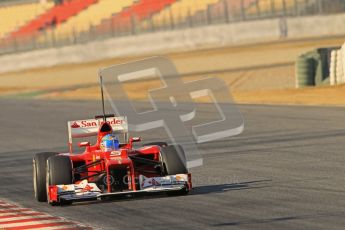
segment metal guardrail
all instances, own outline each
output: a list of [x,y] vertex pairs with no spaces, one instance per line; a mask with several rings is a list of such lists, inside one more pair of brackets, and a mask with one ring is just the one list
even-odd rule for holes
[[[279,18],[307,16],[314,15],[325,15],[345,12],[345,0],[258,0],[254,0],[248,4],[248,0],[220,0],[218,3],[208,6],[206,10],[196,12],[195,14],[189,14],[182,19],[171,14],[159,22],[153,20],[154,15],[144,21],[138,21],[134,14],[129,23],[124,24],[118,23],[115,25],[110,19],[108,23],[103,22],[103,27],[90,25],[89,30],[79,33],[74,30],[70,33],[64,34],[57,34],[53,27],[46,29],[27,37],[17,37],[0,42],[0,55],[5,54],[29,51],[32,50],[67,46],[70,45],[87,43],[87,42],[117,37],[128,36],[159,31],[166,31],[220,24],[233,23],[254,20],[259,20],[273,18]],[[284,29],[287,25],[285,20],[281,20],[281,32],[283,38],[284,36]],[[234,4],[235,2],[240,4]]]

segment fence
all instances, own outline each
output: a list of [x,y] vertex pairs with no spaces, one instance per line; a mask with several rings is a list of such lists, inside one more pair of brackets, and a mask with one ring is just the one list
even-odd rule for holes
[[65,46],[69,45],[86,43],[92,41],[123,36],[130,36],[145,33],[151,33],[157,31],[176,30],[186,28],[190,28],[218,24],[233,23],[252,20],[256,20],[272,18],[282,18],[280,25],[282,37],[287,36],[283,31],[287,31],[286,17],[297,17],[311,15],[325,15],[345,12],[345,0],[242,0],[221,0],[214,4],[210,5],[204,10],[197,11],[192,14],[190,9],[183,9],[184,12],[188,12],[187,15],[171,12],[158,19],[154,15],[139,21],[134,14],[128,19],[121,21],[121,19],[103,21],[100,25],[94,26],[90,23],[89,29],[83,32],[69,31],[65,33],[59,33],[53,28],[47,28],[43,30],[25,37],[16,37],[4,39],[0,43],[0,54],[23,52],[31,50]]

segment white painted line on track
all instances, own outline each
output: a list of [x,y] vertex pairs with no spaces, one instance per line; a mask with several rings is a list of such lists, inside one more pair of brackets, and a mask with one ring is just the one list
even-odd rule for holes
[[77,222],[69,221],[63,218],[50,215],[46,213],[36,211],[28,208],[24,208],[19,206],[8,203],[0,199],[0,230],[18,230],[31,229],[58,230],[82,230],[92,230],[93,228],[89,227]]
[[6,216],[12,214],[10,215],[19,214],[31,214],[29,213],[33,214],[38,212],[32,210],[26,209],[19,209],[17,210],[11,210],[4,212],[0,212],[0,217],[2,216]]
[[0,226],[4,228],[13,227],[20,227],[24,225],[26,226],[42,224],[46,224],[61,223],[59,222],[66,224],[70,224],[70,222],[65,222],[67,221],[63,219],[59,219],[58,217],[49,217],[54,219],[49,219],[37,220],[37,218],[33,218],[29,220],[31,221],[25,222],[16,221],[15,223],[0,224]]
[[21,216],[20,214],[18,215],[5,216],[5,217],[0,219],[0,224],[4,223],[2,222],[12,221],[28,219],[39,218],[48,217],[52,217],[51,215],[47,215],[47,214],[42,213],[38,215],[39,214],[37,214]]

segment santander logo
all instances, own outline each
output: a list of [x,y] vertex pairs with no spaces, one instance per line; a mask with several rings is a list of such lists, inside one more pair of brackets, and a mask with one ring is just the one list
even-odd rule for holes
[[[124,123],[124,121],[122,120],[113,118],[113,119],[107,121],[108,124],[113,125],[120,125]],[[104,122],[105,121],[99,121],[99,125],[102,125]]]
[[[80,123],[78,124],[76,120],[71,126],[73,128],[93,128],[101,126],[104,122],[101,120],[80,120],[82,121],[78,121]],[[114,125],[121,125],[126,121],[119,119],[114,118],[106,122],[113,126]]]
[[80,128],[80,124],[79,126],[77,122],[74,122],[71,126],[71,128]]

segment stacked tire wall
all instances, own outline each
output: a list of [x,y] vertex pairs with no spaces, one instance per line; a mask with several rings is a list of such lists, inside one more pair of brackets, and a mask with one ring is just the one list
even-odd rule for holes
[[344,84],[345,82],[345,44],[339,49],[333,50],[331,54],[330,69],[330,85],[335,85]]
[[340,47],[332,47],[330,48],[319,48],[301,55],[297,58],[296,63],[296,88],[301,88],[311,86],[330,85],[330,73],[332,52]]

